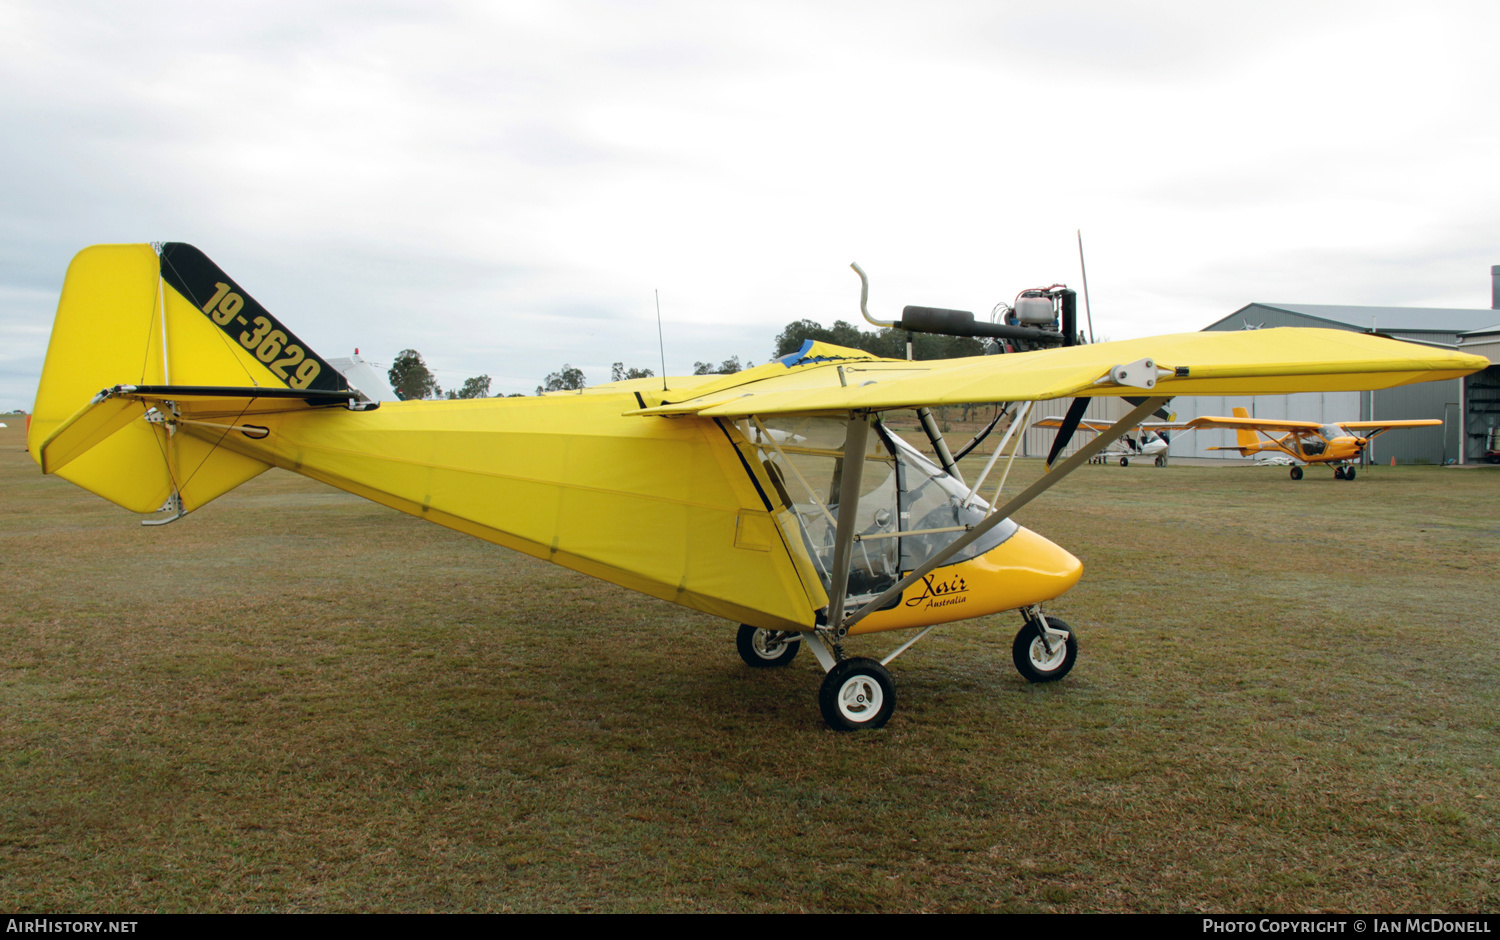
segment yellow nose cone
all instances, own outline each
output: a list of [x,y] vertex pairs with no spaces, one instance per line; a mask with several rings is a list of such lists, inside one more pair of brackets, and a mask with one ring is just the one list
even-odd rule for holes
[[1073,587],[1082,575],[1082,564],[1074,555],[1022,526],[1005,542],[985,554],[957,564],[939,567],[906,589],[898,605],[872,614],[852,626],[851,634],[916,627],[967,619],[1033,605],[1058,597]]
[[986,613],[1020,608],[1051,600],[1067,592],[1081,579],[1082,563],[1068,551],[1027,528],[1020,527],[1014,535],[999,546],[969,563],[976,566],[974,581],[976,590],[983,594]]

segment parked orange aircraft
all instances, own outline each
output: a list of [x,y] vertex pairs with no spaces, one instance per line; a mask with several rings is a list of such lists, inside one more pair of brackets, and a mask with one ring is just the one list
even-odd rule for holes
[[[1308,421],[1260,419],[1250,418],[1247,408],[1235,407],[1233,418],[1205,416],[1187,422],[1186,427],[1193,430],[1219,428],[1236,429],[1238,442],[1236,446],[1206,448],[1210,450],[1238,450],[1242,457],[1271,452],[1283,453],[1306,464],[1332,464],[1336,480],[1354,480],[1356,473],[1355,463],[1375,436],[1387,430],[1442,425],[1440,419],[1424,419],[1381,421],[1358,421],[1324,424]],[[1302,466],[1292,465],[1290,479],[1299,480],[1303,477]]]

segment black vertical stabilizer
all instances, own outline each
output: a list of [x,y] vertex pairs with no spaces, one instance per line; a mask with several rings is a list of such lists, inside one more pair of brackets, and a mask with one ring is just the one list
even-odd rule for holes
[[[163,245],[160,254],[161,277],[164,281],[196,307],[235,343],[248,350],[264,349],[257,357],[269,356],[268,371],[292,388],[325,391],[346,391],[349,387],[342,374],[313,351],[195,246],[170,242]],[[271,347],[258,345],[278,332],[284,337],[276,342],[274,355]]]

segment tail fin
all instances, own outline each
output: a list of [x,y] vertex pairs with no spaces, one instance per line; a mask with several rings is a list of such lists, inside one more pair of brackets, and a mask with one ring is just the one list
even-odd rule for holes
[[[1247,448],[1255,448],[1259,443],[1258,434],[1253,430],[1239,428],[1236,432],[1238,445],[1241,449],[1241,456],[1248,456]],[[1243,407],[1233,407],[1233,417],[1244,418],[1250,418],[1249,410]]]
[[177,433],[150,402],[106,397],[99,390],[118,385],[161,387],[206,386],[331,392],[348,389],[342,376],[303,344],[194,246],[169,242],[158,251],[146,244],[93,246],[75,256],[66,275],[28,434],[28,450],[44,468],[134,512],[148,513],[171,505],[179,514],[202,505],[269,468],[267,463],[229,451],[208,440]]

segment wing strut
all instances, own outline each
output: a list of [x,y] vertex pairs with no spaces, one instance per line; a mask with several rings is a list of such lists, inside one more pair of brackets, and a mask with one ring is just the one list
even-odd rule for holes
[[829,596],[830,600],[828,622],[841,639],[847,628],[841,626],[847,594],[850,558],[857,522],[856,518],[870,425],[870,416],[868,412],[851,413],[847,428],[844,455],[840,478],[839,502]]
[[[837,607],[830,605],[829,625],[834,627],[837,636],[843,636],[851,626],[903,593],[905,589],[961,551],[1127,432],[1168,401],[1168,396],[1148,399],[1085,445],[1025,490],[910,573],[896,584],[841,621],[847,585],[847,560],[854,527],[854,503],[842,502],[849,483],[846,466],[839,516],[840,523],[835,544],[835,561],[843,560],[842,577],[836,572]],[[854,437],[855,420],[850,422],[850,439]],[[856,478],[852,498],[857,499],[858,483]],[[863,437],[861,437],[858,454],[863,454]]]

